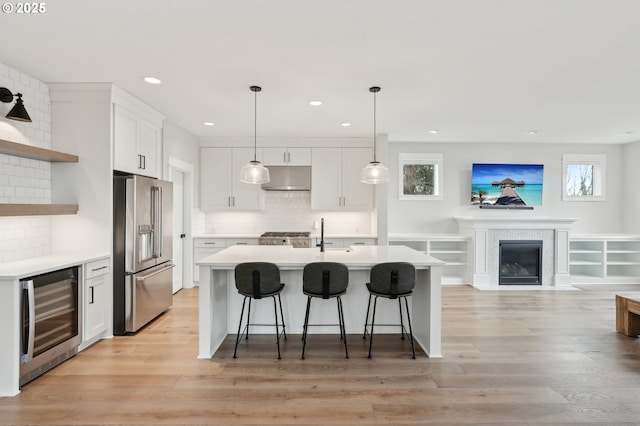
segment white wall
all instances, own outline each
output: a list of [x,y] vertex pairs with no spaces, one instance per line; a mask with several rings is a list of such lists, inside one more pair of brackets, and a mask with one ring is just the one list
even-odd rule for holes
[[[199,176],[199,143],[197,138],[176,124],[169,120],[165,120],[163,124],[163,177],[168,176],[168,158],[170,157],[178,159],[186,163],[193,165],[196,179],[194,179],[194,186],[195,200],[199,200],[199,179],[196,178]],[[197,201],[195,204],[200,205]]]
[[[4,118],[15,103],[0,103],[0,139],[51,149],[51,129],[49,91],[46,84],[5,64],[0,63],[0,87],[5,87],[13,93],[21,92],[24,105],[32,120],[32,123],[21,122]],[[47,162],[0,154],[0,203],[51,203],[51,165]],[[0,262],[5,262],[49,254],[51,250],[51,218],[47,217],[0,217]]]
[[[445,143],[411,143],[389,142],[389,166],[391,180],[388,187],[388,233],[458,233],[455,216],[543,216],[580,218],[571,230],[576,233],[621,233],[626,230],[623,221],[624,211],[629,198],[634,196],[630,193],[631,186],[624,182],[635,182],[625,178],[624,145],[596,144],[592,145],[562,144]],[[532,210],[489,210],[470,205],[471,169],[473,163],[527,163],[544,164],[543,205]],[[443,199],[439,201],[400,201],[398,197],[399,176],[398,153],[443,153]],[[606,154],[606,202],[563,202],[561,198],[562,182],[562,154]]]
[[625,196],[622,201],[621,209],[623,214],[623,223],[624,231],[627,233],[640,235],[640,198],[631,192],[631,189],[635,183],[640,182],[640,141],[623,145],[623,157],[624,161],[623,165],[624,171],[623,182],[626,188]]

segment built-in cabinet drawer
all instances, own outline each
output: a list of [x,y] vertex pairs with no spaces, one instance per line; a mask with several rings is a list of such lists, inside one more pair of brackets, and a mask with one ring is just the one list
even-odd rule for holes
[[110,273],[110,260],[107,258],[95,261],[86,264],[85,269],[85,275],[86,279],[88,279],[96,277]]
[[197,238],[199,239],[194,239],[194,248],[226,248],[226,240],[224,239],[213,238],[209,239],[203,239]]

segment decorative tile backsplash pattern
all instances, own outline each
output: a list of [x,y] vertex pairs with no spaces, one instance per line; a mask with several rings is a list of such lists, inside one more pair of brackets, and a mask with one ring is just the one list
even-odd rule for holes
[[[240,234],[249,234],[258,235],[267,231],[309,231],[313,233],[320,233],[319,225],[321,217],[325,219],[325,232],[329,234],[374,234],[376,226],[374,222],[375,215],[370,212],[321,212],[311,211],[310,192],[300,191],[285,192],[275,191],[265,193],[265,210],[261,212],[219,212],[206,214],[205,233]],[[314,221],[318,228],[314,230]]]
[[[51,148],[51,116],[49,90],[45,83],[4,64],[0,63],[0,87],[5,87],[14,93],[22,93],[25,107],[32,119],[32,123],[25,123],[6,119],[5,116],[12,107],[14,103],[0,103],[0,139],[45,148]],[[51,203],[51,167],[47,162],[0,154],[0,203]],[[51,254],[51,217],[0,217],[0,262],[4,262]]]

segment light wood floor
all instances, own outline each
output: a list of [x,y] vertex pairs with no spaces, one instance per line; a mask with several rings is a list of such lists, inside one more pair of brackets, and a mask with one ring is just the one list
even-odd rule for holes
[[183,290],[176,295],[172,309],[134,337],[118,337],[98,343],[52,371],[24,387],[17,398],[0,398],[0,424],[402,424],[640,424],[640,340],[615,333],[614,291],[480,291],[467,287],[444,287],[443,292],[443,359],[429,359],[421,352],[417,360],[410,360],[408,344],[394,335],[376,337],[373,360],[366,358],[366,343],[359,335],[349,335],[350,359],[346,360],[338,336],[309,336],[306,360],[300,361],[301,336],[291,336],[283,346],[283,359],[277,361],[273,336],[255,336],[241,346],[238,359],[232,359],[233,338],[228,338],[219,354],[210,360],[197,360],[197,289]]

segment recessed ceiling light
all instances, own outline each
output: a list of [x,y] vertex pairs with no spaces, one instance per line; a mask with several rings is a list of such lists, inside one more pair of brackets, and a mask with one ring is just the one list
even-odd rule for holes
[[535,135],[539,133],[539,131],[537,130],[532,130],[528,132],[528,134],[533,135]]
[[143,79],[146,83],[147,83],[155,85],[158,85],[162,83],[163,82],[159,79],[155,77],[149,76],[143,77]]
[[322,105],[322,102],[318,100],[314,100],[309,102],[309,105],[314,106],[318,106]]
[[350,127],[351,125],[352,124],[348,122],[345,122],[341,123],[341,126],[344,127]]
[[203,124],[206,126],[213,126],[216,124],[212,122],[204,122]]
[[437,134],[440,132],[437,130],[434,129],[427,131],[432,134]]

